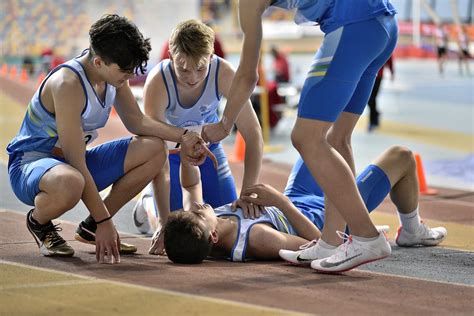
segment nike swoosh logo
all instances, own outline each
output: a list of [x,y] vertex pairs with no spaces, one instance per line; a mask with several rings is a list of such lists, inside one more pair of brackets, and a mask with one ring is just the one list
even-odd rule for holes
[[309,262],[314,260],[316,259],[308,259],[300,258],[300,255],[298,255],[296,259],[297,259],[298,262]]
[[321,267],[328,268],[336,267],[340,265],[350,261],[362,255],[362,253],[360,253],[356,255],[351,257],[347,258],[344,260],[337,262],[331,263],[326,260],[320,262]]

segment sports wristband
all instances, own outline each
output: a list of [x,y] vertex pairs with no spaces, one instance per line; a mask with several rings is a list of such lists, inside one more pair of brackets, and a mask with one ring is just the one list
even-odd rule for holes
[[108,216],[110,217],[107,217],[99,221],[94,222],[97,224],[95,225],[97,225],[107,221],[111,219],[112,217],[113,216]]
[[[181,143],[177,143],[175,146],[175,149],[179,148]],[[188,129],[185,129],[185,130],[181,137],[185,135],[188,131]]]

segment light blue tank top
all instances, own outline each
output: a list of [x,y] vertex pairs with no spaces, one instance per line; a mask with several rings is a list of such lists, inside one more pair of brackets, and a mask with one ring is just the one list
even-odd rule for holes
[[296,13],[294,19],[297,24],[319,24],[323,33],[328,33],[333,31],[341,26],[356,22],[367,20],[382,14],[394,15],[396,11],[389,0],[273,0],[270,5],[289,10],[296,9]]
[[242,211],[239,207],[234,213],[231,209],[231,204],[227,204],[215,209],[215,212],[218,217],[227,216],[225,217],[236,216],[238,223],[238,228],[237,237],[230,255],[229,260],[234,261],[245,261],[246,257],[246,252],[248,244],[250,231],[253,225],[260,223],[267,223],[269,224],[278,231],[293,235],[297,235],[296,231],[283,213],[278,209],[274,207],[265,207],[266,213],[261,215],[258,219],[244,219]]
[[160,69],[167,90],[168,98],[168,105],[165,111],[165,116],[168,123],[178,127],[198,126],[218,122],[219,118],[217,112],[221,96],[218,89],[218,75],[220,62],[220,58],[214,55],[211,59],[209,70],[205,80],[204,88],[201,95],[195,103],[191,106],[183,107],[180,101],[176,83],[176,79],[169,59],[164,60],[157,65]]
[[74,72],[78,77],[81,83],[86,99],[81,116],[82,127],[86,144],[92,142],[97,136],[97,129],[103,127],[107,122],[116,94],[116,88],[106,83],[105,101],[100,100],[87,77],[84,68],[77,59],[87,53],[86,49],[81,55],[60,65],[50,72],[41,84],[39,88],[35,93],[30,102],[19,132],[6,148],[9,155],[18,152],[38,152],[50,154],[54,147],[60,148],[56,123],[54,114],[49,112],[44,106],[40,98],[41,93],[46,82],[53,73],[63,68],[67,68]]

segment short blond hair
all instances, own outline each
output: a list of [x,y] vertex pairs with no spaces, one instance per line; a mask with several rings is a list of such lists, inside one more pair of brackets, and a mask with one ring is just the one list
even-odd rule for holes
[[209,26],[198,20],[192,19],[179,23],[172,32],[169,41],[170,55],[175,56],[178,54],[184,54],[195,60],[196,62],[204,56],[212,54],[214,51],[214,47],[215,35],[213,30]]

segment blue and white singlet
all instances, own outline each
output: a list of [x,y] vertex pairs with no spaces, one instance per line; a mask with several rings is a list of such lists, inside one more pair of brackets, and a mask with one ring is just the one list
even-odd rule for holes
[[169,124],[179,127],[201,126],[207,124],[214,123],[219,121],[217,111],[221,97],[218,88],[218,74],[220,62],[220,58],[215,55],[211,58],[209,70],[205,79],[205,83],[201,95],[192,106],[183,106],[180,101],[177,86],[176,78],[171,68],[171,60],[168,59],[164,60],[157,66],[161,71],[168,95],[168,104],[165,112],[165,116]]
[[54,114],[49,112],[44,106],[40,97],[46,82],[53,73],[63,68],[67,68],[76,73],[81,83],[86,99],[81,116],[82,127],[86,144],[92,142],[97,136],[97,130],[105,125],[108,119],[116,94],[116,88],[106,83],[106,88],[104,101],[100,100],[87,77],[84,67],[77,59],[87,53],[87,49],[81,55],[60,65],[50,72],[32,98],[29,104],[19,132],[7,147],[8,154],[34,152],[50,154],[55,147],[60,148],[56,122]]
[[231,217],[233,216],[237,218],[238,226],[237,238],[231,251],[229,260],[234,261],[240,261],[242,262],[246,260],[246,252],[251,228],[256,224],[263,223],[269,224],[278,231],[292,235],[297,235],[296,231],[283,213],[277,207],[265,207],[266,212],[256,219],[246,219],[243,215],[242,211],[239,207],[235,212],[231,210],[231,204],[226,204],[214,210],[218,217]]

